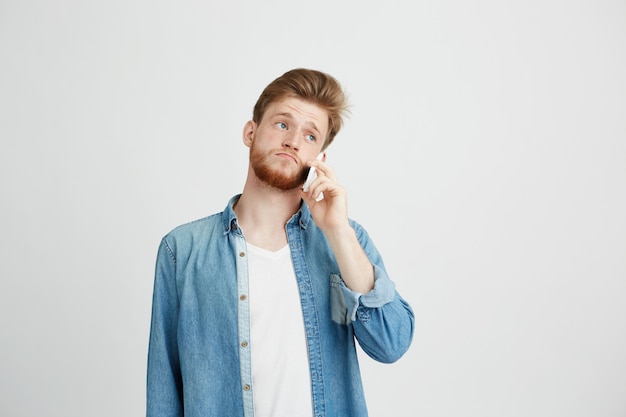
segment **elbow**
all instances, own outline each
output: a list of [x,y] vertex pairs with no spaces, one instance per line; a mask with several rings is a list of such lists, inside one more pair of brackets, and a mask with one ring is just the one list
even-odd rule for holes
[[[411,309],[404,311],[401,316],[397,316],[393,319],[378,317],[379,320],[375,319],[364,322],[355,321],[355,328],[359,342],[365,353],[373,359],[379,362],[389,364],[398,361],[409,349],[413,339],[414,329],[414,318]],[[380,327],[375,325],[376,322],[381,323]]]

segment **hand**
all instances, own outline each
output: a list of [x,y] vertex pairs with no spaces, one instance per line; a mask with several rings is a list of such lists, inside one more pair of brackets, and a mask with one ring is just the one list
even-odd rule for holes
[[316,167],[317,173],[317,177],[310,186],[308,192],[301,191],[301,196],[309,208],[316,224],[326,233],[332,232],[347,226],[349,228],[347,206],[347,197],[346,190],[338,183],[334,172],[331,167],[319,160],[307,161],[307,166]]
[[[338,263],[341,275],[347,287],[364,295],[374,288],[374,269],[358,240],[354,230],[350,225],[348,219],[346,190],[337,181],[333,170],[323,162],[314,159],[306,164],[317,168],[317,178],[311,185],[308,192],[301,191],[301,197],[309,207],[313,218],[318,227],[322,229],[328,241]],[[323,193],[323,198],[317,200]]]

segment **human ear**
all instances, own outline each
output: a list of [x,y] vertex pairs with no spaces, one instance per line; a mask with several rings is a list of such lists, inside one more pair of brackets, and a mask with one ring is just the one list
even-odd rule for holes
[[256,124],[253,120],[249,120],[244,126],[243,131],[243,141],[246,146],[249,147],[251,146],[254,138],[254,134],[256,129]]

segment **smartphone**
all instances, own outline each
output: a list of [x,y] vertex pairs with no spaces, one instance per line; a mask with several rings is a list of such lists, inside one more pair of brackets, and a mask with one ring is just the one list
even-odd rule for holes
[[[308,174],[307,178],[303,186],[303,191],[308,192],[309,188],[311,184],[317,177],[316,171],[316,167],[311,167]],[[322,160],[324,156],[323,152],[318,155],[316,159],[318,160]]]

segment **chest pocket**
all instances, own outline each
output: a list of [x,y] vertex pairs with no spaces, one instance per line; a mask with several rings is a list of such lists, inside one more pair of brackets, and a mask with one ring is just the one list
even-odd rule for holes
[[348,325],[350,322],[350,318],[344,296],[343,291],[343,284],[339,275],[335,274],[330,274],[330,301],[331,317],[332,321],[342,325]]

